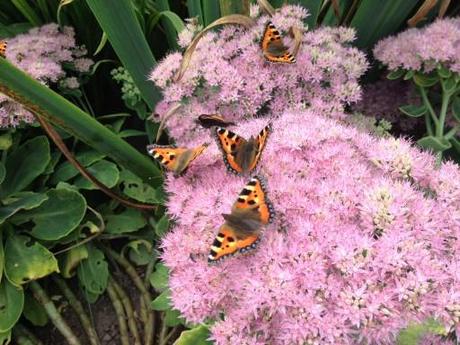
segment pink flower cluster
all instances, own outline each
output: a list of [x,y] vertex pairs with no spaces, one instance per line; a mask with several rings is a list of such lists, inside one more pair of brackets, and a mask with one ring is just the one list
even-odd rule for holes
[[[87,53],[86,49],[82,46],[76,46],[74,29],[70,27],[64,27],[61,31],[57,24],[52,23],[32,29],[27,33],[18,35],[8,40],[8,47],[6,53],[6,58],[12,63],[29,74],[34,78],[47,85],[59,82],[62,87],[73,89],[80,87],[78,79],[73,76],[69,76],[63,65],[68,64],[75,71],[79,74],[88,73],[94,62],[90,59],[85,57]],[[15,127],[22,123],[30,123],[34,122],[34,118],[32,114],[26,110],[20,105],[12,101],[4,95],[0,95],[0,127]]]
[[376,58],[386,64],[390,70],[396,70],[400,68],[408,70],[413,70],[425,72],[431,72],[439,63],[455,72],[460,73],[460,18],[437,19],[434,23],[419,29],[412,28],[392,37],[386,38],[378,42],[374,50],[374,54]]
[[[367,68],[367,62],[363,53],[349,45],[355,34],[352,28],[324,28],[304,33],[301,47],[296,57],[298,63],[291,65],[272,65],[264,60],[259,43],[266,24],[269,19],[265,14],[255,18],[256,25],[250,29],[246,29],[241,26],[227,25],[218,32],[207,33],[200,41],[191,59],[189,67],[180,82],[173,82],[173,77],[179,67],[182,57],[181,53],[174,53],[166,57],[151,74],[151,78],[163,91],[164,99],[157,109],[157,113],[163,116],[166,109],[176,102],[181,102],[183,107],[176,117],[170,120],[170,128],[174,137],[180,137],[196,129],[190,114],[211,113],[221,113],[232,121],[263,114],[267,112],[280,113],[289,108],[295,107],[299,109],[311,108],[334,117],[343,116],[343,105],[360,100],[361,92],[358,80]],[[292,26],[304,29],[303,19],[307,16],[306,10],[298,6],[286,6],[270,20],[284,33],[284,43],[292,48],[294,42],[287,33]],[[189,42],[191,36],[187,32],[182,40]]]
[[[222,213],[228,213],[248,178],[228,174],[217,146],[213,144],[191,165],[187,174],[179,179],[168,176],[166,187],[169,194],[168,211],[177,224],[163,240],[163,260],[170,270],[170,284],[173,305],[192,323],[215,319],[211,327],[212,337],[218,345],[237,344],[394,344],[398,332],[410,323],[435,317],[448,328],[458,328],[460,305],[460,182],[460,168],[452,163],[446,163],[436,171],[434,157],[417,149],[404,140],[379,139],[310,111],[286,111],[273,121],[273,132],[268,141],[261,164],[261,173],[267,178],[270,198],[277,212],[278,220],[264,230],[259,247],[249,254],[232,257],[215,266],[209,266],[206,258],[217,229],[223,223]],[[254,119],[242,122],[233,130],[246,136],[257,134],[269,119]],[[212,140],[210,135],[201,140]]]

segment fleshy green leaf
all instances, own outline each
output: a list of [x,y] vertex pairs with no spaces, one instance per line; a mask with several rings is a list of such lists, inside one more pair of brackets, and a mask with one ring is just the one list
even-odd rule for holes
[[30,233],[35,237],[44,240],[57,240],[67,235],[79,225],[85,214],[86,210],[86,201],[80,193],[67,189],[53,189],[46,193],[48,199],[38,207],[28,211],[22,212],[14,217],[15,222],[22,222],[30,220],[36,224]]
[[186,331],[183,331],[179,337],[174,343],[173,345],[212,345],[213,343],[208,340],[210,336],[208,328],[203,325],[201,325]]
[[162,195],[155,189],[151,186],[147,184],[143,183],[141,179],[129,171],[127,170],[123,170],[120,175],[121,185],[124,194],[136,200],[146,203],[151,203],[153,204],[162,202]]
[[407,105],[399,107],[399,110],[405,114],[411,117],[420,117],[424,115],[427,111],[426,105],[425,107],[424,105],[420,106],[410,105]]
[[29,192],[27,193],[21,193],[16,195],[11,198],[9,203],[4,205],[5,206],[0,207],[0,225],[7,219],[15,214],[21,210],[29,210],[39,206],[49,198],[46,194],[33,193]]
[[[80,173],[78,171],[70,162],[66,161],[64,163],[60,164],[56,171],[53,175],[50,181],[53,185],[63,181],[67,181]],[[76,154],[75,158],[82,166],[86,167],[99,161],[103,159],[106,156],[94,150],[89,150]]]
[[86,291],[90,294],[100,295],[104,292],[107,286],[108,278],[109,276],[108,265],[105,259],[103,252],[97,249],[92,246],[88,246],[88,258],[82,261],[77,270],[77,273],[80,283],[84,289]]
[[22,287],[15,286],[8,281],[8,279],[3,279],[0,283],[0,333],[4,333],[11,329],[18,320],[22,312],[24,304],[24,293]]
[[24,307],[23,314],[33,325],[42,327],[46,325],[48,321],[48,316],[44,308],[30,293],[25,293],[25,302]]
[[405,80],[409,80],[412,79],[415,74],[415,71],[413,70],[408,70],[405,74],[403,79]]
[[454,77],[453,76],[449,78],[442,82],[442,86],[445,93],[450,94],[454,93],[456,89],[457,83]]
[[169,278],[169,270],[161,263],[157,263],[155,266],[155,271],[150,275],[149,280],[152,287],[157,291],[162,292],[166,289],[168,288]]
[[9,345],[11,341],[11,329],[5,332],[0,332],[0,345]]
[[164,214],[156,224],[155,229],[155,233],[160,237],[161,237],[166,233],[169,228],[169,224],[170,225],[168,217],[165,215]]
[[[90,172],[93,176],[107,187],[110,188],[114,187],[117,183],[119,178],[119,171],[115,163],[103,160],[94,164],[87,168],[88,172]],[[92,183],[81,175],[75,180],[74,185],[80,189],[84,189],[93,190],[98,188]]]
[[455,97],[452,103],[452,113],[455,119],[459,122],[460,122],[460,97],[458,96],[456,97]]
[[75,271],[80,263],[84,260],[88,258],[88,251],[86,246],[82,245],[73,248],[66,252],[65,257],[59,265],[61,274],[64,278],[68,278],[72,277],[75,273]]
[[107,223],[105,232],[109,233],[116,234],[133,232],[138,230],[143,227],[147,224],[146,220],[141,212],[138,210],[130,208],[119,214],[115,215],[110,215],[106,216]]
[[437,68],[438,75],[442,78],[447,79],[445,78],[449,78],[452,74],[452,73],[449,69],[445,67],[440,64]]
[[145,265],[149,263],[153,259],[154,259],[152,251],[152,243],[148,241],[140,239],[141,240],[135,240],[128,243],[123,249],[123,253],[128,251],[129,259],[138,265]]
[[43,277],[53,272],[59,272],[57,261],[51,252],[39,243],[27,236],[21,235],[12,235],[7,238],[5,248],[5,272],[10,281],[16,285],[20,285],[32,280],[35,280]]
[[444,138],[440,139],[436,137],[432,136],[426,136],[426,137],[419,139],[417,142],[420,146],[426,149],[430,149],[436,152],[440,151],[444,151],[448,149],[452,146],[450,142]]
[[387,79],[391,80],[395,80],[400,78],[404,76],[406,72],[406,70],[402,69],[397,69],[399,70],[394,70],[389,72],[387,76]]
[[6,170],[6,176],[0,188],[0,195],[2,199],[14,193],[21,191],[30,184],[33,180],[44,172],[50,160],[50,150],[48,141],[45,136],[38,136],[26,142],[8,156],[5,164]]
[[179,311],[175,309],[171,309],[173,310],[166,310],[165,312],[165,316],[164,321],[167,326],[172,327],[176,326],[180,324],[183,324],[183,318],[181,318],[181,315]]
[[439,80],[438,76],[434,75],[427,75],[419,73],[416,73],[413,79],[415,83],[419,86],[424,87],[430,87],[436,84]]
[[151,302],[151,308],[158,311],[163,311],[167,310],[171,308],[170,303],[170,293],[169,289],[168,289],[164,291]]
[[6,170],[4,164],[0,162],[0,184],[2,183],[6,175]]

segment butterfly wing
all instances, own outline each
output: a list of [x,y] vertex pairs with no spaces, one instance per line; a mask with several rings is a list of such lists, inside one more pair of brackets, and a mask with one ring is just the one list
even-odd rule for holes
[[215,262],[227,256],[239,252],[243,253],[255,248],[260,239],[260,227],[273,221],[274,215],[274,210],[266,195],[265,184],[264,179],[256,176],[250,180],[240,193],[232,208],[231,215],[223,215],[226,221],[221,227],[211,247],[210,253],[208,257],[209,262]]
[[227,121],[225,119],[222,115],[218,114],[203,114],[198,117],[198,122],[201,126],[205,128],[209,128],[214,126],[225,127],[232,125],[236,124],[235,123]]
[[249,167],[249,171],[251,171],[256,168],[256,167],[260,160],[263,150],[264,149],[269,135],[271,131],[271,124],[269,124],[260,132],[256,139],[256,154],[253,161],[250,165]]
[[217,142],[222,152],[224,157],[224,161],[226,165],[228,170],[234,173],[238,174],[243,172],[243,168],[237,159],[238,155],[242,148],[246,144],[246,140],[235,133],[224,128],[218,127],[214,129]]
[[0,56],[4,58],[6,57],[7,42],[5,41],[0,41]]
[[267,61],[277,63],[294,63],[296,62],[295,58],[288,50],[286,46],[284,46],[280,33],[273,24],[272,22],[268,22],[265,28],[263,36],[261,42],[261,46],[263,54]]
[[192,161],[196,159],[205,149],[208,145],[202,145],[191,149],[185,148],[176,148],[172,146],[153,145],[149,145],[147,148],[149,154],[168,170],[173,171],[177,175],[184,173]]

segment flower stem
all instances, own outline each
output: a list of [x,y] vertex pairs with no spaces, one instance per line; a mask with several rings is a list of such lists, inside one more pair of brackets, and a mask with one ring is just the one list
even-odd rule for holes
[[[431,104],[427,95],[426,89],[423,87],[419,87],[419,90],[423,100],[424,104],[428,109],[429,113],[431,116],[432,120],[437,128],[439,121],[433,108]],[[427,124],[427,129],[428,127],[428,122]]]
[[441,139],[443,137],[444,127],[447,112],[448,106],[450,100],[451,94],[447,93],[443,91],[442,96],[442,101],[440,114],[439,121],[438,125],[436,129],[436,136]]
[[98,345],[100,344],[98,336],[93,326],[80,301],[76,297],[66,283],[64,279],[57,275],[53,275],[52,278],[69,302],[70,306],[73,308],[79,318],[84,330],[88,336],[89,341],[91,345]]
[[110,299],[115,310],[117,317],[119,325],[120,334],[120,338],[122,345],[129,345],[129,340],[128,331],[123,308],[122,304],[119,297],[114,288],[113,283],[110,279],[107,286],[107,291]]
[[69,345],[82,345],[78,339],[72,331],[57,309],[54,304],[46,293],[40,285],[36,281],[32,281],[29,285],[32,291],[34,296],[39,303],[43,306],[47,314],[53,323],[56,327],[61,333],[64,337]]

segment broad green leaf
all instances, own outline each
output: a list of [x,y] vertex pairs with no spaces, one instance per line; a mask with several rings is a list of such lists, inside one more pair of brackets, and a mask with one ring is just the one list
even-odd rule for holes
[[430,87],[436,84],[439,80],[439,79],[437,76],[421,74],[422,73],[416,73],[413,79],[415,83],[419,86],[424,87]]
[[0,195],[2,199],[14,193],[21,191],[26,187],[36,178],[44,172],[50,160],[50,150],[48,140],[45,136],[37,136],[23,144],[8,156],[5,164],[6,170],[6,176],[0,188]]
[[156,224],[155,229],[155,233],[160,237],[161,237],[166,233],[169,228],[169,224],[170,225],[168,217],[165,215],[164,214]]
[[7,150],[12,146],[13,142],[12,136],[11,133],[7,133],[0,135],[0,151]]
[[12,331],[11,329],[5,332],[0,332],[0,345],[6,345],[10,344],[11,340],[11,331]]
[[409,80],[413,78],[415,74],[415,71],[413,70],[408,70],[405,74],[403,79],[405,80]]
[[446,94],[451,94],[455,92],[457,84],[457,83],[454,77],[453,76],[441,82],[444,92],[448,93]]
[[418,140],[417,143],[422,147],[426,149],[430,149],[436,152],[440,151],[444,151],[448,149],[452,146],[450,142],[447,140],[443,138],[440,139],[436,137],[432,136],[427,136]]
[[220,7],[218,1],[214,0],[202,0],[202,6],[203,18],[204,26],[208,25],[219,18],[220,16]]
[[2,183],[6,175],[6,170],[4,164],[0,162],[0,184]]
[[[157,186],[161,183],[162,177],[160,171],[146,155],[139,152],[120,138],[90,115],[84,112],[73,104],[47,87],[41,84],[14,66],[5,59],[0,59],[0,84],[3,92],[22,104],[34,104],[34,109],[47,118],[52,123],[56,124],[97,151],[110,157],[122,166],[132,171],[146,183]],[[28,161],[37,156],[37,150],[35,146],[33,155],[28,157]],[[37,163],[31,171],[37,171]],[[148,74],[148,70],[141,77],[143,78]],[[124,1],[112,2],[116,4]],[[114,6],[106,7],[110,9]]]
[[424,105],[420,106],[410,105],[407,105],[399,107],[399,110],[405,114],[411,117],[420,117],[424,115],[427,111],[426,105],[425,107]]
[[39,206],[49,198],[46,194],[33,193],[29,192],[27,193],[21,193],[13,196],[12,201],[5,205],[0,208],[0,225],[7,219],[15,214],[21,210],[29,210]]
[[391,80],[395,80],[400,78],[404,76],[406,74],[406,70],[402,69],[398,69],[396,70],[390,71],[387,76],[387,79]]
[[117,234],[133,232],[138,230],[145,226],[147,223],[146,219],[140,211],[132,208],[130,208],[121,213],[113,215],[109,215],[105,217],[107,222],[105,232],[113,234]]
[[438,75],[442,78],[449,78],[452,74],[452,72],[447,68],[440,64],[439,64],[437,68]]
[[168,289],[164,291],[151,302],[151,309],[159,311],[163,311],[167,310],[171,308],[170,303],[170,293],[169,289]]
[[39,26],[43,24],[37,13],[34,10],[29,4],[26,0],[11,0],[12,3],[23,16],[34,26]]
[[77,274],[81,285],[85,290],[91,294],[100,295],[106,290],[109,275],[108,266],[107,262],[105,261],[105,257],[102,251],[91,246],[87,246],[88,252],[88,258],[82,261],[77,270]]
[[203,19],[203,15],[201,3],[201,0],[186,0],[186,3],[188,11],[188,17],[191,18],[197,17],[200,24],[202,25],[204,24]]
[[124,194],[136,200],[146,203],[151,203],[153,204],[162,202],[162,195],[156,189],[149,185],[144,183],[141,179],[132,173],[128,170],[123,170],[120,175],[121,187]]
[[135,14],[132,2],[129,0],[122,0],[112,1],[108,7],[106,0],[86,0],[86,1],[103,30],[107,35],[108,39],[119,58],[132,77],[147,104],[148,104],[151,110],[161,97],[154,84],[147,80],[146,76],[148,76],[156,62],[143,33]]
[[57,261],[51,252],[39,243],[27,236],[21,235],[12,235],[7,238],[5,248],[5,272],[9,280],[16,285],[20,285],[43,277],[53,272],[59,272]]
[[165,266],[161,263],[157,263],[155,266],[155,271],[150,275],[149,280],[152,287],[157,291],[161,292],[168,288],[169,278],[169,271],[166,266]]
[[65,258],[61,261],[59,261],[59,265],[61,274],[64,278],[71,278],[75,273],[75,271],[80,263],[84,260],[88,258],[88,250],[86,246],[82,245],[71,249],[65,253]]
[[0,25],[0,37],[5,38],[13,37],[19,34],[25,33],[30,30],[33,26],[31,23],[27,22],[18,22],[20,23],[15,23],[8,25]]
[[[56,171],[53,175],[50,181],[53,185],[63,181],[67,181],[72,178],[79,174],[78,170],[69,162],[67,161],[61,164],[60,164]],[[82,166],[86,167],[99,161],[103,159],[106,156],[94,150],[85,150],[85,151],[78,153],[75,157]]]
[[39,239],[46,240],[57,240],[67,235],[79,225],[85,214],[86,210],[86,201],[82,195],[74,191],[66,189],[51,189],[46,194],[48,199],[38,207],[28,211],[22,212],[14,217],[14,222],[22,222],[30,220],[36,225],[32,228],[31,235]]
[[212,345],[213,343],[209,340],[208,340],[210,336],[208,328],[203,325],[201,325],[186,331],[183,331],[179,337],[174,343],[173,345]]
[[167,326],[172,327],[176,326],[183,323],[183,318],[181,318],[181,315],[179,311],[175,309],[170,309],[172,310],[166,310],[165,312],[165,316],[164,321]]
[[452,102],[452,113],[455,119],[459,122],[460,122],[460,98],[458,95],[457,98],[456,96]]
[[154,254],[152,252],[152,243],[145,240],[142,239],[138,240],[131,241],[125,246],[124,246],[122,251],[123,255],[128,250],[129,260],[139,265],[145,265],[149,263],[154,258]]
[[[103,160],[92,165],[87,168],[88,172],[94,176],[97,180],[103,184],[108,188],[112,188],[117,184],[119,177],[119,171],[115,163]],[[99,188],[83,176],[80,176],[75,180],[74,185],[80,189],[92,190]]]
[[398,336],[397,343],[399,345],[417,345],[424,334],[428,333],[432,333],[442,335],[444,334],[444,326],[433,320],[429,320],[420,324],[412,324],[408,327],[400,332]]
[[44,308],[30,293],[25,293],[25,302],[24,307],[23,314],[33,325],[42,327],[46,325],[48,321],[48,316]]
[[0,283],[0,333],[4,333],[11,329],[18,320],[22,312],[24,304],[24,293],[22,287],[15,286],[8,281],[8,279],[3,279]]

